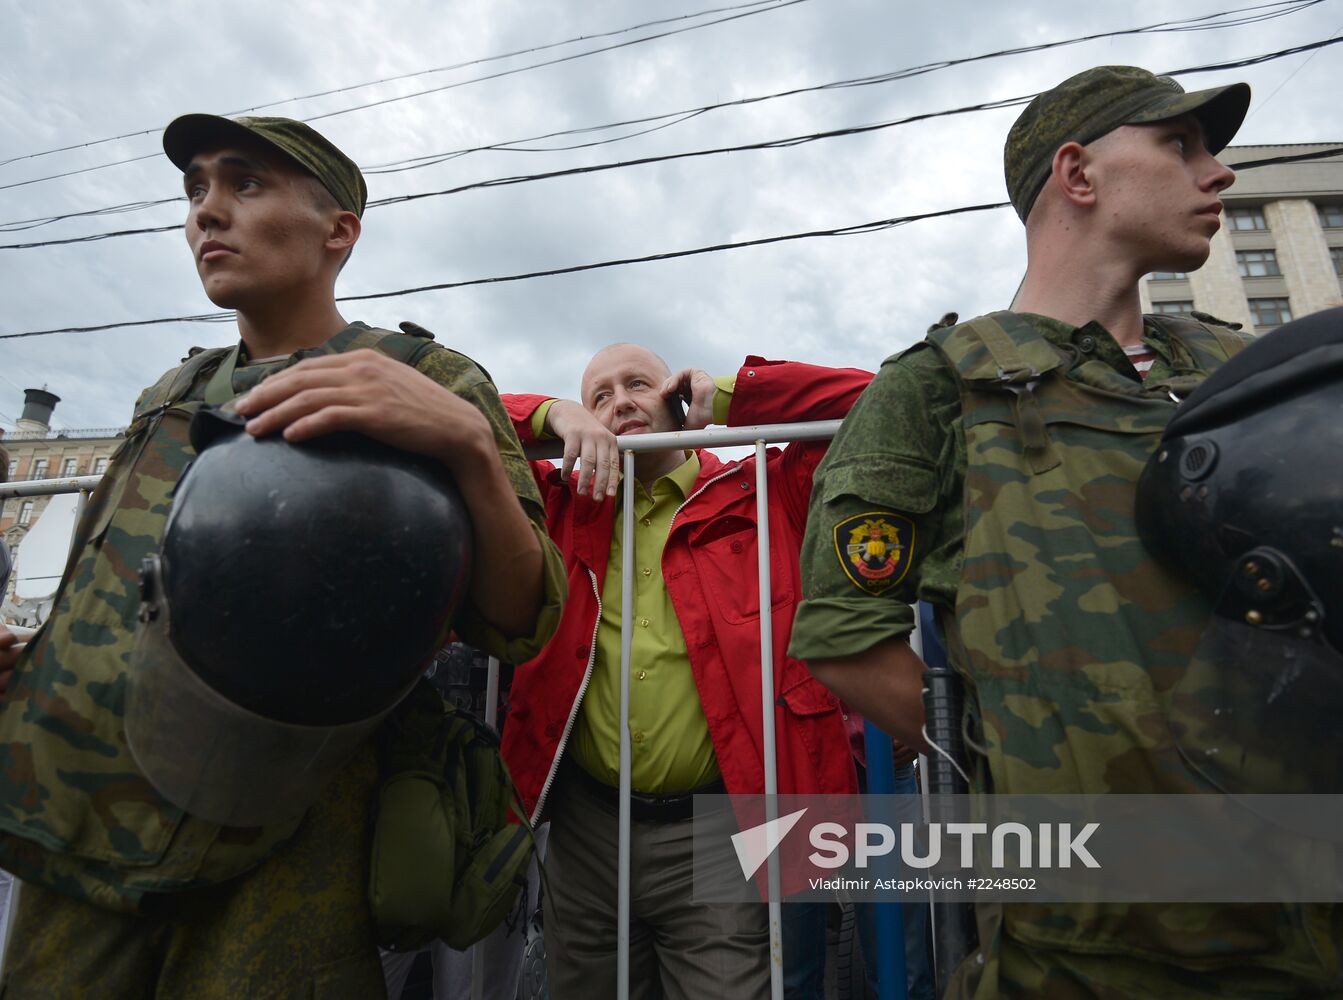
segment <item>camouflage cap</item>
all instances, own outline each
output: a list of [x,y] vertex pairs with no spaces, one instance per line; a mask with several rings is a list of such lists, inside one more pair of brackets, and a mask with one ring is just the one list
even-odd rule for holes
[[316,177],[342,208],[361,216],[367,201],[367,187],[358,166],[329,140],[302,122],[282,117],[243,117],[232,119],[206,114],[189,114],[177,118],[168,125],[163,134],[163,147],[170,160],[181,170],[186,171],[193,156],[201,150],[225,142],[243,139],[257,140],[278,151],[306,172]]
[[1242,83],[1188,93],[1175,81],[1133,66],[1101,66],[1079,73],[1037,96],[1019,116],[1009,133],[1004,150],[1004,163],[1009,199],[1024,222],[1050,173],[1054,154],[1065,142],[1090,143],[1123,125],[1160,122],[1191,113],[1201,122],[1207,147],[1214,155],[1229,143],[1245,117],[1250,99],[1250,86]]

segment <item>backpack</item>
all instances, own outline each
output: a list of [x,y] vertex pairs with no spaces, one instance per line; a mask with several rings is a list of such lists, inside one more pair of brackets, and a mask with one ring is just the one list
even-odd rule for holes
[[535,849],[533,834],[519,796],[500,753],[498,735],[472,715],[445,700],[429,682],[422,678],[382,725],[378,737],[381,777],[375,821],[368,896],[380,945],[394,951],[416,950],[437,938],[461,951],[494,930],[523,899],[527,870]]

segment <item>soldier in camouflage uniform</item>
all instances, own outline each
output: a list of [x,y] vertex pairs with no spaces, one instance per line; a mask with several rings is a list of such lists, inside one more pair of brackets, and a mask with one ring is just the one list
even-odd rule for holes
[[[478,558],[457,628],[466,640],[512,662],[537,654],[558,621],[565,585],[559,555],[546,536],[540,498],[495,388],[481,368],[407,323],[405,334],[382,331],[341,318],[334,299],[334,281],[359,236],[367,189],[356,164],[316,132],[290,119],[226,119],[194,114],[177,120],[164,133],[164,149],[183,173],[189,205],[186,233],[206,293],[216,305],[236,309],[241,341],[234,349],[197,352],[142,395],[125,439],[83,516],[51,619],[20,654],[9,631],[0,628],[0,672],[13,671],[9,694],[0,704],[0,863],[24,880],[1,993],[7,998],[382,998],[384,989],[366,896],[370,814],[377,772],[373,748],[367,745],[334,778],[300,820],[249,830],[217,826],[169,804],[139,772],[128,751],[122,725],[128,662],[139,604],[137,568],[160,543],[174,487],[193,455],[186,433],[190,416],[205,402],[232,401],[254,435],[281,433],[293,443],[338,430],[356,431],[404,450],[439,458],[452,473],[471,512]],[[369,594],[369,601],[397,600],[397,594]]]
[[[1134,485],[1180,400],[1248,340],[1217,321],[1141,315],[1137,285],[1147,271],[1193,271],[1206,260],[1231,172],[1214,158],[1242,122],[1250,94],[1245,84],[1186,94],[1175,82],[1132,67],[1098,67],[1038,96],[1019,117],[1006,142],[1005,166],[1010,199],[1027,228],[1028,270],[1013,310],[931,330],[926,341],[889,359],[849,416],[817,474],[803,554],[804,593],[789,649],[842,698],[905,742],[923,748],[922,664],[906,644],[916,597],[934,605],[965,692],[964,730],[973,792],[1009,793],[1211,792],[1178,755],[1167,716],[1170,692],[1188,663],[1211,609],[1193,588],[1160,568],[1141,548],[1133,522]],[[976,907],[980,947],[956,970],[948,997],[1161,998],[1339,995],[1338,923],[1327,906],[1015,904]]]

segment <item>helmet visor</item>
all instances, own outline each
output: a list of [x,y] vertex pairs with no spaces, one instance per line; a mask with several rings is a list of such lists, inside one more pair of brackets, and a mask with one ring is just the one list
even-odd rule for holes
[[[1176,741],[1187,762],[1214,786],[1231,795],[1332,794],[1343,792],[1343,745],[1336,736],[1343,713],[1343,658],[1318,638],[1303,638],[1293,629],[1266,629],[1215,614],[1200,641],[1188,669],[1172,691],[1170,715]],[[1310,815],[1282,813],[1264,818],[1313,837],[1343,841],[1343,830],[1315,827]]]
[[[137,629],[128,682],[125,727],[128,745],[143,774],[168,801],[194,815],[226,826],[257,826],[298,817],[391,709],[362,720],[338,726],[300,725],[265,718],[231,702],[204,682],[180,657],[171,639],[171,623],[167,601],[149,604]],[[155,574],[154,559],[144,572]],[[150,579],[149,587],[157,591],[157,581]]]

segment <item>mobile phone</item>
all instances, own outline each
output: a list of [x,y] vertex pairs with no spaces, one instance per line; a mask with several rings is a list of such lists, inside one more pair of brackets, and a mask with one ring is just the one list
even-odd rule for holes
[[685,404],[679,393],[670,396],[666,397],[664,401],[672,418],[674,425],[678,430],[685,428],[686,412]]

